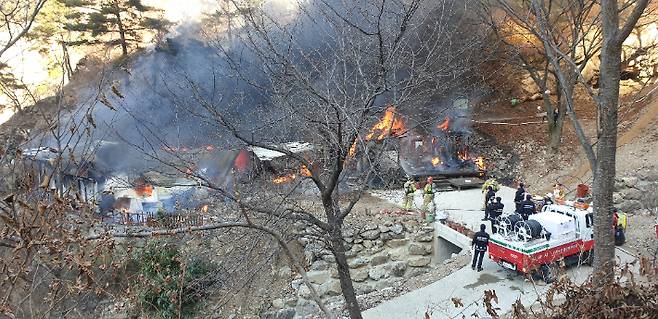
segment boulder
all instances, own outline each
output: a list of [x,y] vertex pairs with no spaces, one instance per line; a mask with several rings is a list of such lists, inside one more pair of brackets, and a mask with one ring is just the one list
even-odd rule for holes
[[421,233],[417,235],[416,234],[415,241],[418,242],[432,242],[434,238],[434,237],[433,233]]
[[374,280],[376,281],[381,279],[390,277],[390,273],[384,268],[386,267],[374,267],[376,268],[371,268],[368,272],[369,277]]
[[274,312],[268,312],[261,315],[261,319],[291,319],[295,318],[296,310],[292,308],[288,308],[286,309],[282,309],[278,311]]
[[388,253],[390,257],[391,260],[397,261],[401,261],[406,259],[408,255],[408,251],[406,247],[402,246],[404,247],[400,247],[393,249],[389,250]]
[[404,234],[396,234],[392,232],[385,232],[387,233],[383,233],[380,235],[380,239],[385,242],[392,240],[405,238],[404,237]]
[[310,300],[300,299],[298,301],[295,309],[297,318],[306,318],[316,314],[320,312],[319,308],[315,302]]
[[393,234],[400,235],[404,232],[404,227],[400,224],[395,224],[390,227],[390,230]]
[[643,208],[643,203],[637,200],[625,200],[618,204],[618,208],[623,212],[627,212],[631,213],[635,211],[639,210]]
[[400,239],[392,239],[386,242],[386,246],[390,247],[391,248],[401,247],[406,245],[410,242],[408,238],[404,238]]
[[390,269],[390,270],[393,276],[399,277],[403,276],[407,268],[407,262],[405,261],[398,261],[392,263],[386,266]]
[[432,250],[432,246],[427,244],[413,243],[411,243],[408,247],[409,255],[420,255],[422,256],[431,254]]
[[342,290],[340,285],[340,281],[338,280],[333,280],[326,282],[319,287],[318,289],[318,293],[322,296],[337,296],[341,295]]
[[429,272],[429,269],[425,267],[417,267],[419,268],[414,268],[408,269],[410,270],[406,272],[405,277],[410,278],[425,274]]
[[408,260],[408,265],[412,267],[424,267],[430,264],[431,260],[431,258],[427,256],[420,256],[418,257],[413,257],[409,259]]
[[282,267],[278,270],[278,276],[281,278],[288,278],[292,276],[292,271],[290,267],[286,266]]
[[637,184],[639,179],[637,177],[633,176],[628,176],[630,177],[623,177],[621,180],[626,186],[630,188],[634,188]]
[[353,269],[362,267],[368,264],[369,261],[367,259],[359,257],[360,258],[356,258],[348,262],[348,266]]
[[363,239],[372,240],[378,239],[380,235],[380,231],[377,229],[373,229],[375,230],[368,230],[361,233],[360,235]]
[[370,262],[370,263],[372,266],[376,266],[384,264],[389,261],[389,255],[387,254],[379,254],[381,255],[377,255],[373,256]]
[[378,225],[371,223],[369,224],[368,224],[363,227],[363,231],[367,231],[374,230],[378,229]]
[[353,245],[353,246],[351,250],[352,251],[355,253],[359,253],[359,252],[363,251],[364,247],[364,246],[360,244],[357,244]]
[[374,286],[374,285],[367,283],[355,283],[354,285],[355,291],[357,295],[361,295],[370,293],[376,290]]
[[367,270],[363,269],[358,269],[360,270],[354,270],[350,271],[351,277],[353,281],[358,282],[362,282],[368,279],[369,275]]
[[272,301],[272,306],[276,309],[281,309],[285,307],[285,301],[281,298],[277,298]]
[[362,245],[366,248],[371,248],[375,245],[374,244],[373,242],[369,240],[364,240],[366,241],[363,241]]
[[331,277],[328,271],[309,271],[308,273],[307,271],[307,276],[309,279],[311,283],[320,284],[321,284],[330,280],[332,278]]
[[319,260],[311,264],[310,270],[315,271],[323,271],[328,269],[330,264],[323,260]]
[[297,296],[301,299],[309,299],[311,295],[311,292],[309,288],[305,285],[301,285],[297,291]]
[[380,225],[379,227],[378,225],[378,230],[382,233],[384,233],[390,231],[390,228],[384,225]]
[[638,200],[642,198],[643,192],[637,189],[633,188],[625,188],[627,189],[623,189],[620,193],[623,199],[628,200]]
[[329,270],[330,277],[336,279],[340,278],[339,277],[339,274],[337,269],[333,268]]

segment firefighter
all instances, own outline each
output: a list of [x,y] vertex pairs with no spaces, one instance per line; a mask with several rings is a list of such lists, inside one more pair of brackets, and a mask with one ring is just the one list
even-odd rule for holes
[[403,209],[408,211],[411,210],[414,200],[416,190],[417,191],[416,187],[416,183],[410,178],[404,183],[405,195],[403,203]]
[[492,216],[492,212],[494,208],[495,203],[494,201],[494,197],[492,197],[486,204],[485,211],[484,209],[485,215],[483,219],[481,220],[484,221],[490,220],[491,216]]
[[519,211],[521,207],[520,203],[524,200],[525,194],[526,192],[524,188],[524,183],[521,182],[515,194],[514,203],[515,201],[515,212],[517,212]]
[[434,198],[435,190],[435,186],[433,182],[433,176],[432,178],[431,176],[427,178],[427,182],[423,189],[423,202],[422,211],[427,212],[428,210],[429,204],[433,202]]
[[498,223],[498,217],[502,215],[504,209],[504,205],[502,202],[502,198],[500,197],[496,197],[491,209],[490,216],[490,217],[492,224],[492,232],[493,234],[497,233]]
[[491,186],[491,185],[487,187],[487,191],[485,195],[484,201],[485,217],[483,220],[487,220],[488,218],[487,207],[493,198],[495,198],[496,192],[495,194],[494,186]]
[[531,195],[527,194],[524,201],[522,202],[521,203],[521,207],[519,213],[522,216],[523,220],[528,220],[529,216],[536,213],[536,208],[535,204],[531,199]]
[[472,269],[475,270],[476,268],[476,262],[477,264],[477,272],[482,271],[482,263],[484,255],[487,250],[489,240],[490,236],[486,231],[486,225],[481,223],[480,227],[480,231],[475,233],[472,242],[471,246],[473,247],[474,251],[472,263]]
[[561,183],[557,183],[554,185],[554,189],[553,191],[554,195],[554,199],[557,201],[562,201],[565,199],[566,195],[566,188]]

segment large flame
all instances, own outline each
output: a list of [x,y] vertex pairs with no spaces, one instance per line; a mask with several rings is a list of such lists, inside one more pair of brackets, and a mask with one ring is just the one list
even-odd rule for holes
[[356,141],[355,141],[350,148],[348,152],[348,156],[350,157],[354,157],[355,154],[356,156],[356,151],[357,145]]
[[431,161],[432,165],[435,167],[436,167],[442,164],[442,162],[440,158],[438,157],[433,157]]
[[200,210],[202,211],[200,212],[207,213],[209,210],[209,206],[210,205],[206,204],[202,206],[201,206]]
[[447,116],[446,116],[443,122],[437,125],[437,128],[444,131],[448,131],[450,127],[450,118]]
[[371,128],[370,133],[366,136],[366,140],[370,140],[374,139],[378,140],[382,140],[390,135],[391,136],[399,136],[405,133],[406,129],[404,123],[400,117],[396,116],[395,111],[395,107],[389,106],[386,110],[382,119],[378,122]]
[[296,175],[294,174],[286,174],[288,175],[284,175],[274,178],[272,181],[273,183],[278,185],[280,184],[284,184],[289,183],[296,179]]

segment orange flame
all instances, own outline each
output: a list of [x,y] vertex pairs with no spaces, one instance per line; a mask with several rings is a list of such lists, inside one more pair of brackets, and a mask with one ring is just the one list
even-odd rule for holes
[[348,152],[348,156],[353,158],[356,153],[356,148],[357,146],[356,141],[355,141],[350,148]]
[[285,175],[274,178],[272,182],[275,184],[283,184],[292,182],[295,178],[296,180],[296,175],[294,174],[287,174],[289,175]]
[[479,170],[483,171],[486,170],[486,165],[483,157],[479,157],[474,160],[474,161],[477,166]]
[[390,135],[391,136],[399,136],[405,133],[406,129],[404,124],[401,118],[397,117],[395,113],[395,107],[389,106],[386,110],[383,118],[372,127],[369,134],[366,136],[366,140],[372,140],[374,137],[378,140],[382,140]]
[[214,151],[215,149],[214,145],[206,145],[205,147],[206,151]]
[[443,122],[437,125],[437,128],[444,131],[448,131],[450,127],[450,118],[446,116]]
[[436,157],[432,158],[431,162],[434,167],[436,167],[442,164],[442,162],[439,157]]
[[151,185],[145,184],[147,185],[139,185],[134,188],[136,194],[141,197],[149,197],[151,196],[153,191],[153,187]]
[[312,176],[312,174],[310,170],[308,169],[306,165],[302,165],[300,169],[300,174],[303,176],[308,177]]
[[206,204],[202,206],[200,210],[202,211],[200,212],[207,213],[209,210],[209,205]]

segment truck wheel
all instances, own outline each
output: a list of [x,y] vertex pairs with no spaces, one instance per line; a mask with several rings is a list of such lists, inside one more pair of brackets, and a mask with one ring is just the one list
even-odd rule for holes
[[555,281],[555,275],[553,270],[549,265],[545,264],[540,266],[539,270],[539,274],[544,282],[548,284],[549,284]]

